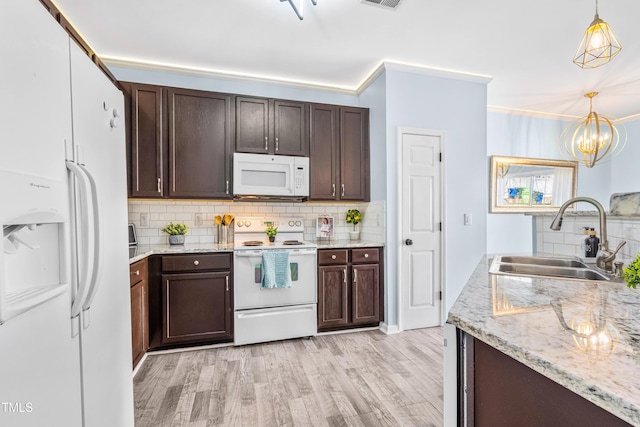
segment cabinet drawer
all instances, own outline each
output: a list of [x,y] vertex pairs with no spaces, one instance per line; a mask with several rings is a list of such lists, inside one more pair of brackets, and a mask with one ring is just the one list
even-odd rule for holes
[[318,261],[319,265],[326,265],[347,264],[348,260],[348,249],[338,249],[336,250],[324,250],[318,251]]
[[134,285],[147,278],[148,272],[148,268],[147,259],[130,264],[130,286],[134,287]]
[[352,263],[370,263],[379,262],[379,252],[377,248],[364,248],[362,249],[352,249]]
[[186,272],[210,270],[230,270],[232,265],[231,258],[231,254],[227,253],[223,254],[204,254],[177,256],[162,256],[162,272]]

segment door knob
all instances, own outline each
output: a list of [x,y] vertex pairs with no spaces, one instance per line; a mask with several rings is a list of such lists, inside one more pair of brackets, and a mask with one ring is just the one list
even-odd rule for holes
[[404,243],[408,246],[409,246],[413,245],[413,241],[410,239],[406,239]]

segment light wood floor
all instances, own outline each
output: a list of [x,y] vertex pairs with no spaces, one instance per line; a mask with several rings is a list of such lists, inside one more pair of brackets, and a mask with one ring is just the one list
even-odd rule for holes
[[374,331],[318,336],[311,339],[300,339],[237,347],[230,347],[157,355],[149,354],[134,380],[136,426],[403,426],[441,426],[443,422],[443,337],[441,328],[430,328],[389,335]]

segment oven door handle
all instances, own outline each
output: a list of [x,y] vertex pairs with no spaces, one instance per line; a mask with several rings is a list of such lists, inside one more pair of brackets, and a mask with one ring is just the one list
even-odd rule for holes
[[235,252],[234,255],[236,257],[261,257],[262,255],[262,251],[243,251],[241,252]]

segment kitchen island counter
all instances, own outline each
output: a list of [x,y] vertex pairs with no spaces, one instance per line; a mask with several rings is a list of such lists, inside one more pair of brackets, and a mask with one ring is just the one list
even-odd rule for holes
[[[640,290],[628,289],[624,282],[602,282],[494,275],[488,273],[491,262],[491,256],[484,256],[451,309],[447,322],[485,343],[632,425],[640,425],[640,382],[637,377],[640,370],[640,320],[637,314],[640,307]],[[590,331],[598,331],[588,338],[582,337],[574,331]]]
[[129,260],[130,264],[141,260],[155,254],[175,254],[202,253],[229,252],[233,252],[233,242],[226,245],[214,243],[212,244],[196,244],[174,245],[165,244],[155,245],[139,245],[136,247],[129,247]]

